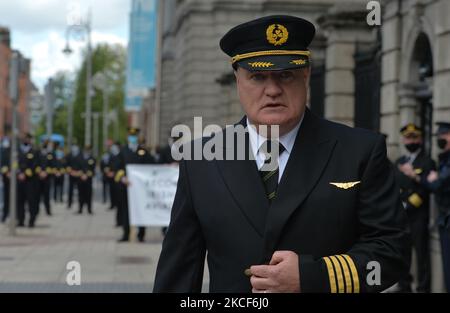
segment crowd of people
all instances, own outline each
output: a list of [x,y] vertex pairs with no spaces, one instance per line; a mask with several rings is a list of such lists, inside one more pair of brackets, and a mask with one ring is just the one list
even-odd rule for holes
[[[423,132],[420,127],[412,123],[406,125],[400,129],[404,146],[407,152],[396,161],[397,177],[402,202],[407,214],[411,237],[412,246],[415,250],[417,269],[416,277],[417,283],[416,292],[430,292],[431,288],[430,236],[430,195],[434,193],[438,214],[437,221],[431,221],[431,225],[435,225],[439,231],[445,283],[448,291],[450,291],[450,123],[438,122],[437,144],[440,151],[438,164],[427,154],[424,148]],[[409,272],[404,274],[399,283],[400,292],[411,292],[412,276]]]
[[[34,227],[42,206],[48,216],[52,215],[52,198],[55,203],[62,203],[66,201],[68,210],[76,205],[76,214],[83,214],[85,209],[89,215],[94,214],[93,205],[93,181],[98,177],[102,183],[102,201],[109,204],[109,208],[116,211],[116,226],[123,228],[123,234],[118,242],[126,242],[130,240],[130,225],[128,213],[127,187],[129,183],[126,172],[126,165],[131,164],[154,164],[171,163],[170,147],[164,147],[153,152],[146,148],[143,140],[139,135],[139,129],[129,127],[126,143],[108,141],[106,151],[98,159],[94,156],[90,145],[80,147],[76,142],[65,150],[61,143],[56,141],[44,140],[36,145],[32,134],[25,134],[20,138],[18,146],[17,175],[17,202],[16,211],[17,227]],[[2,223],[7,222],[10,214],[11,143],[9,137],[5,136],[1,141],[0,165],[3,182],[3,206],[1,218]],[[145,227],[139,227],[138,239],[142,243],[145,239]]]

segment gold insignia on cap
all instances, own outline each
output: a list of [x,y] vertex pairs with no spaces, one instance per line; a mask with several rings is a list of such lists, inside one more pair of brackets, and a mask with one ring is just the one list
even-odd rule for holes
[[283,44],[287,42],[289,35],[289,33],[286,27],[280,24],[272,24],[267,28],[266,33],[268,42],[276,46],[282,45]]
[[338,188],[346,190],[352,188],[357,185],[361,183],[361,181],[356,181],[358,182],[344,182],[342,183],[330,182],[330,184],[336,186]]
[[291,64],[300,65],[304,65],[306,64],[306,60],[302,59],[297,59],[299,60],[293,60],[290,62]]
[[260,67],[264,68],[267,68],[272,66],[275,64],[268,62],[249,62],[251,63],[247,63],[253,68],[259,67],[262,68]]

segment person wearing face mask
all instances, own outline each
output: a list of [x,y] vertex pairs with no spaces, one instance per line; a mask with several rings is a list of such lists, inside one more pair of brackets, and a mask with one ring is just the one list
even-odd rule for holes
[[121,210],[118,209],[119,208],[118,201],[119,203],[120,183],[116,182],[114,178],[117,173],[121,167],[121,158],[120,156],[121,146],[120,142],[114,142],[111,146],[109,150],[110,156],[110,164],[109,169],[106,174],[109,180],[110,192],[111,205],[110,209],[117,209],[116,213],[116,227],[121,227]]
[[[429,220],[429,191],[415,179],[415,175],[425,178],[435,167],[433,160],[427,155],[423,149],[423,144],[422,129],[411,122],[400,129],[402,140],[406,153],[399,158],[396,162],[396,178],[400,188],[400,196],[408,217],[408,220],[411,233],[412,245],[416,252],[417,262],[417,287],[415,291],[429,293],[431,285],[430,250],[429,243],[429,232],[428,228]],[[408,270],[399,282],[399,292],[411,292],[412,276]]]
[[[129,184],[126,173],[126,166],[129,164],[145,164],[147,160],[146,156],[148,153],[143,147],[139,145],[139,128],[130,127],[128,130],[127,145],[123,147],[119,155],[119,161],[118,169],[115,175],[114,179],[117,184],[119,190],[118,195],[118,213],[120,217],[119,222],[123,229],[123,235],[119,242],[129,242],[130,228],[128,206],[128,199],[127,188]],[[138,235],[137,235],[139,242],[144,242],[145,234],[145,227],[138,227]]]
[[55,168],[54,173],[54,191],[53,193],[55,202],[60,201],[58,202],[63,202],[64,179],[65,171],[65,158],[64,153],[61,147],[59,142],[54,142],[55,152],[54,151],[55,156],[55,160],[54,164]]
[[25,221],[27,210],[29,214],[28,225],[31,228],[35,226],[35,222],[38,212],[39,200],[38,196],[39,184],[39,170],[40,162],[38,152],[33,149],[32,142],[33,138],[31,134],[26,134],[19,148],[17,179],[17,195],[18,199],[17,212],[18,226],[21,227],[25,226]]
[[1,143],[1,170],[3,182],[3,207],[1,220],[4,224],[9,214],[9,197],[10,175],[10,152],[11,154],[10,145],[10,141],[8,137],[4,137]]
[[78,160],[80,164],[78,185],[79,195],[79,209],[78,214],[82,214],[84,206],[87,206],[88,214],[92,215],[92,195],[93,187],[92,185],[96,167],[96,161],[92,154],[92,148],[90,145],[86,145],[82,153],[79,155]]
[[68,191],[68,204],[67,208],[70,209],[73,203],[73,199],[74,189],[78,187],[78,164],[77,160],[80,153],[80,147],[75,143],[71,146],[69,154],[66,157],[66,172],[69,178]]
[[431,171],[426,178],[422,178],[422,184],[434,193],[436,202],[439,212],[437,220],[437,223],[439,231],[444,274],[444,279],[447,292],[450,292],[450,123],[446,122],[438,122],[437,139],[437,145],[441,152],[439,155],[439,162],[437,171]]
[[38,154],[40,164],[37,168],[38,173],[39,177],[39,184],[38,201],[42,200],[44,204],[45,209],[48,216],[51,216],[50,195],[50,190],[51,182],[53,179],[53,175],[55,167],[55,158],[51,144],[48,140],[45,140],[42,145],[41,149]]
[[[111,188],[108,177],[107,173],[109,172],[110,168],[111,156],[110,151],[109,151],[112,144],[112,143],[109,139],[107,143],[106,142],[107,149],[103,154],[101,158],[100,165],[100,169],[102,177],[102,189],[103,203],[106,204],[108,199],[108,192]],[[111,199],[109,196],[110,204],[110,209],[112,209],[112,204]]]

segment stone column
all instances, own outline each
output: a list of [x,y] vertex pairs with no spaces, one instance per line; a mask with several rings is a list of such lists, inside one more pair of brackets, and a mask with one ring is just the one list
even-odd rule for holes
[[[380,121],[382,131],[388,135],[388,153],[391,159],[395,159],[400,155],[399,146],[399,127],[407,122],[414,121],[414,116],[410,109],[412,105],[415,105],[415,99],[411,98],[413,95],[411,90],[405,86],[401,92],[399,92],[400,73],[401,63],[402,19],[401,18],[399,4],[397,1],[388,1],[384,7],[384,13],[381,30],[382,32],[382,58],[381,95],[380,112],[381,116]],[[400,118],[399,115],[399,94],[402,98],[401,103],[406,110]]]
[[[367,12],[360,7],[353,9],[350,6],[344,5],[330,9],[328,14],[322,16],[317,20],[323,29],[327,38],[326,59],[325,100],[325,117],[332,120],[343,123],[350,126],[354,126],[354,87],[355,83],[354,78],[354,72],[355,65],[354,56],[356,44],[369,44],[374,42],[373,29],[366,24],[366,18]],[[343,6],[346,11],[341,11]]]

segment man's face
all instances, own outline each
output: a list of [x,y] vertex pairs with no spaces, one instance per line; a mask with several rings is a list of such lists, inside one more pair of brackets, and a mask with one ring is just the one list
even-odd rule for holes
[[245,112],[251,123],[257,126],[262,125],[279,125],[280,129],[280,135],[287,133],[298,123],[305,110],[307,97],[307,89],[310,71],[310,68],[280,71],[271,71],[251,72],[243,68],[239,68],[235,73],[239,98]]

